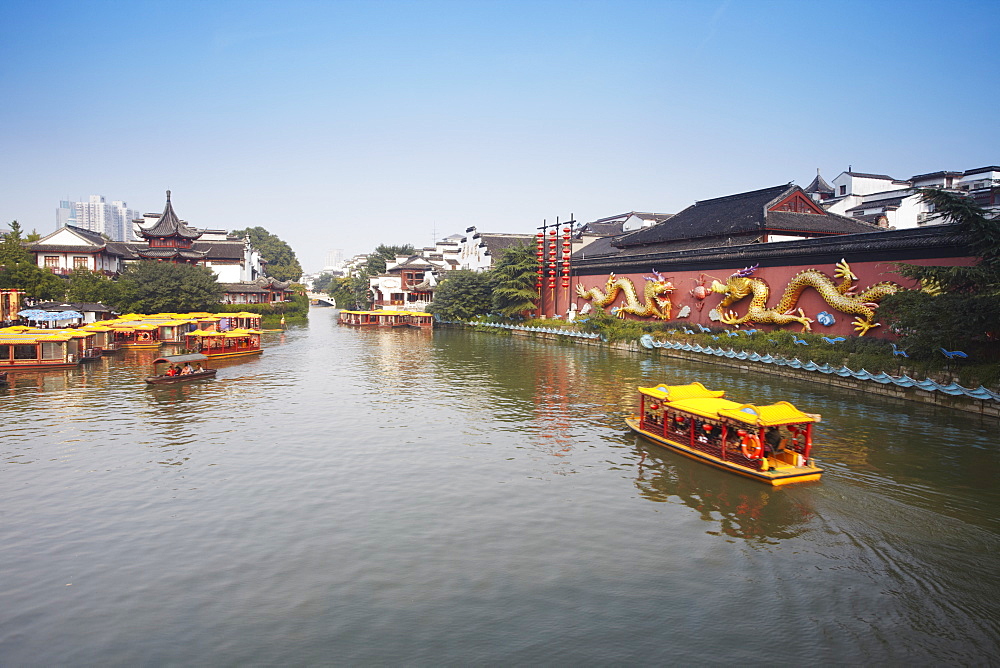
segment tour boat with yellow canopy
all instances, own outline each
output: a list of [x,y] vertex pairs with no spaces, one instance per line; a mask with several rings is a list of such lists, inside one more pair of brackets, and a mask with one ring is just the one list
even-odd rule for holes
[[634,431],[648,439],[688,457],[730,472],[777,486],[786,484],[819,480],[823,471],[811,459],[813,426],[822,416],[802,412],[789,402],[784,401],[760,406],[726,399],[724,391],[709,390],[700,383],[694,382],[686,385],[639,387],[639,413],[626,419],[627,425]]
[[362,327],[366,326],[387,327],[410,327],[420,329],[432,329],[434,322],[433,314],[425,312],[385,310],[361,311],[341,310],[338,319],[339,324]]
[[9,371],[66,368],[72,368],[78,366],[87,347],[87,336],[74,331],[56,329],[42,330],[25,326],[14,326],[0,329],[0,370]]
[[261,331],[252,329],[234,329],[227,331],[206,331],[198,330],[190,332],[185,335],[187,348],[205,355],[210,359],[225,358],[261,354]]

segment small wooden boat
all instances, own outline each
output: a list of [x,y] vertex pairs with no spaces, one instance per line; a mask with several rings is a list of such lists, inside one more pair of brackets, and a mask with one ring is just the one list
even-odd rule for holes
[[[148,377],[144,380],[149,384],[164,384],[181,383],[211,378],[214,378],[217,372],[217,369],[204,369],[187,374],[172,375],[161,374]],[[206,355],[195,353],[160,357],[153,361],[154,369],[156,365],[164,363],[170,365],[194,362],[199,362],[209,359]]]
[[811,459],[813,424],[820,421],[820,415],[804,413],[786,401],[763,406],[741,403],[724,398],[724,392],[708,390],[701,383],[695,382],[687,385],[639,387],[639,413],[625,419],[629,428],[648,439],[688,457],[721,469],[776,486],[818,480],[823,472]]

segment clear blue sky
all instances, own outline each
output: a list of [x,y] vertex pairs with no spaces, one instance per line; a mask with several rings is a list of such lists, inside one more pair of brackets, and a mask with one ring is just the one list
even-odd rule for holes
[[349,256],[383,243],[424,245],[475,224],[483,232],[531,232],[546,218],[590,220],[632,210],[674,213],[695,201],[792,181],[806,186],[818,167],[829,181],[846,168],[904,178],[941,169],[962,170],[1000,163],[995,63],[1000,43],[1000,2],[757,2],[748,0],[631,2],[483,1],[183,2],[0,0],[0,225],[16,219],[29,231],[52,232],[59,199],[101,194],[143,211],[161,211],[169,188],[177,213],[196,227],[233,229],[261,225],[291,244],[307,272],[320,269],[329,249],[340,248]]

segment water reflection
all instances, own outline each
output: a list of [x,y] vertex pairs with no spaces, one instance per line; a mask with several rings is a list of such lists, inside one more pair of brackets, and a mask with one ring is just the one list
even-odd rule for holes
[[808,493],[798,494],[791,490],[771,488],[755,481],[746,480],[729,473],[715,470],[637,439],[636,452],[639,458],[636,467],[635,484],[642,497],[657,502],[667,502],[676,499],[697,512],[702,520],[716,526],[705,533],[747,540],[763,544],[776,544],[780,541],[798,536],[805,532],[811,519],[815,516]]
[[[310,325],[266,334],[263,356],[219,362],[215,380],[155,387],[144,384],[155,351],[134,351],[75,370],[11,375],[12,388],[0,388],[3,434],[0,440],[0,577],[6,588],[0,612],[0,643],[7,664],[87,664],[321,663],[339,655],[357,664],[461,665],[546,663],[558,655],[568,663],[754,663],[764,656],[776,663],[989,663],[997,654],[998,590],[990,571],[999,544],[996,425],[918,405],[869,399],[803,382],[646,355],[458,331],[365,331],[337,326],[329,312],[316,312]],[[694,380],[751,400],[786,400],[823,415],[816,454],[828,472],[820,483],[774,489],[692,461],[633,436],[622,420],[635,409],[635,386]]]

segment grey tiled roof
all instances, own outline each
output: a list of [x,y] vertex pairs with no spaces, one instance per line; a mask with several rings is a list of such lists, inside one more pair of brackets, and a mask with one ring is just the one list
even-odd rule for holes
[[835,190],[818,172],[813,181],[803,190],[808,193],[826,193],[833,194]]
[[884,230],[848,235],[838,235],[771,243],[758,243],[699,249],[660,251],[654,248],[636,249],[634,254],[610,257],[574,258],[574,270],[582,275],[590,275],[603,272],[648,271],[652,266],[660,270],[716,270],[720,267],[740,267],[759,263],[763,266],[797,264],[836,263],[845,256],[853,262],[870,261],[911,261],[917,259],[962,256],[970,253],[969,240],[960,233],[957,224],[943,224],[902,230]]
[[525,234],[502,234],[482,233],[480,236],[481,240],[481,244],[485,246],[489,255],[495,257],[499,256],[500,252],[504,249],[518,245],[530,246],[534,244],[535,235]]
[[165,259],[177,257],[188,259],[203,259],[205,256],[205,252],[191,249],[171,248],[145,248],[137,251],[140,257],[151,259]]
[[[766,210],[800,189],[792,183],[768,188],[697,202],[662,223],[618,237],[614,244],[620,248],[627,248],[636,246],[655,247],[663,250],[731,245],[736,239],[745,241],[762,238],[766,233],[841,234],[863,232],[872,229],[848,218],[827,213],[821,214]],[[702,240],[692,245],[690,240]]]
[[141,234],[145,237],[163,237],[178,236],[190,239],[195,239],[201,236],[200,232],[183,224],[177,216],[173,209],[170,197],[170,192],[168,189],[166,203],[164,211],[156,223],[151,228],[141,230]]

